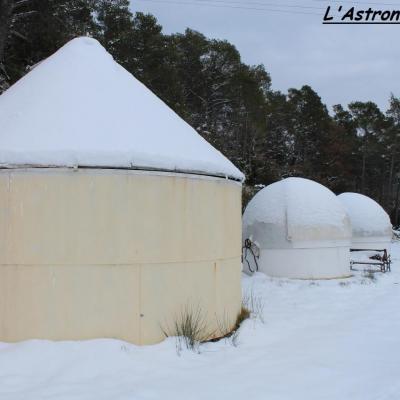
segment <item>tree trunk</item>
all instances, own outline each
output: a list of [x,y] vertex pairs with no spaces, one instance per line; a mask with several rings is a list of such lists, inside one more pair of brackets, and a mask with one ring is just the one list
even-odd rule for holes
[[364,144],[362,160],[362,166],[361,183],[361,193],[364,194],[365,194],[365,180],[366,162],[366,145]]
[[388,209],[391,208],[391,207],[393,203],[393,182],[394,166],[394,162],[395,156],[392,152],[391,159],[389,174],[388,191],[388,196],[387,205]]
[[395,213],[394,220],[393,222],[395,227],[398,227],[399,208],[399,201],[400,183],[400,179],[397,179],[397,189],[395,203]]

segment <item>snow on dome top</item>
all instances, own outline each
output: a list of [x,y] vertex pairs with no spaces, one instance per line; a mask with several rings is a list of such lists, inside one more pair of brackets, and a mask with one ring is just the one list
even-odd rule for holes
[[155,95],[115,61],[96,40],[84,37],[72,40],[47,59],[40,63],[30,72],[0,96],[0,163],[3,167],[34,166],[82,166],[136,168],[179,171],[221,176],[241,180],[245,177],[230,161],[214,148]]
[[337,196],[344,206],[349,216],[351,223],[354,237],[384,237],[389,241],[391,240],[392,232],[392,227],[390,219],[385,210],[374,200],[364,195],[356,193],[344,193]]
[[250,238],[263,248],[309,247],[334,246],[339,242],[349,243],[351,236],[350,223],[344,208],[333,192],[322,185],[311,180],[300,178],[288,178],[270,185],[258,192],[247,206],[243,218],[243,232],[244,238]]

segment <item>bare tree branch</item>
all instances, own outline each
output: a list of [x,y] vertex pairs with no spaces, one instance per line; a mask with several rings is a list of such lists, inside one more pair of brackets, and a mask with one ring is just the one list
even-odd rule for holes
[[25,18],[33,14],[35,14],[38,12],[35,10],[30,10],[32,11],[28,11],[20,13],[14,14],[13,19],[14,21]]
[[24,35],[14,30],[11,30],[11,34],[17,37],[26,41],[29,41],[29,39]]
[[13,5],[13,9],[17,9],[17,8],[29,3],[33,1],[31,0],[18,0],[20,1],[16,1]]

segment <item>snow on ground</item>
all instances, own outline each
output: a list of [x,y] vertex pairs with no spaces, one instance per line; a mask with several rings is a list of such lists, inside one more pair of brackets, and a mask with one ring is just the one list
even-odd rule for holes
[[385,275],[377,274],[375,281],[361,273],[347,280],[316,281],[296,281],[268,278],[261,274],[243,278],[244,290],[265,302],[261,318],[249,320],[242,326],[236,347],[229,341],[202,345],[199,354],[188,350],[177,352],[175,339],[171,338],[156,346],[139,347],[115,340],[97,340],[82,342],[65,342],[29,341],[17,344],[0,344],[0,399],[15,400],[57,399],[72,400],[189,399],[344,400],[399,400],[400,393],[400,244],[395,244],[392,253],[394,261],[392,272]]

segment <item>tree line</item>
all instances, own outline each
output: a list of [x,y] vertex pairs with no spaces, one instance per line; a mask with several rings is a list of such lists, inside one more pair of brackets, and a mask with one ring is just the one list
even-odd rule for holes
[[147,86],[211,143],[235,163],[246,175],[245,194],[251,195],[259,187],[289,176],[302,176],[318,181],[336,192],[354,191],[366,194],[377,200],[390,214],[395,225],[399,223],[400,141],[400,99],[391,95],[388,110],[382,111],[375,103],[355,101],[345,106],[335,105],[331,114],[318,95],[309,85],[290,89],[285,93],[271,89],[271,76],[262,65],[246,65],[234,45],[225,40],[211,39],[189,28],[183,33],[166,35],[153,15],[130,11],[129,0],[0,0],[0,93],[68,41],[76,36],[89,35],[99,40],[118,62]]

